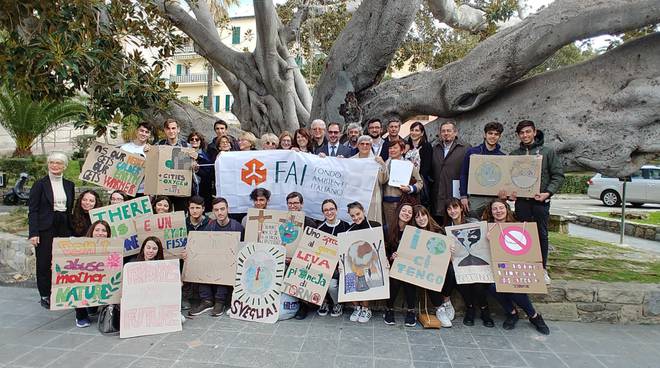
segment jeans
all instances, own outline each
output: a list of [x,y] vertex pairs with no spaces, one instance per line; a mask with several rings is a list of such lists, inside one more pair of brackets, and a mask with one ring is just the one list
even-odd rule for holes
[[[201,300],[214,300],[219,301],[224,303],[227,299],[229,289],[227,286],[223,285],[199,284],[199,292]],[[215,288],[215,293],[213,292],[213,288]]]
[[406,304],[408,309],[415,309],[416,299],[416,286],[399,280],[398,279],[390,278],[390,297],[386,303],[388,308],[392,309],[399,290],[402,287],[404,291]]
[[528,295],[526,294],[514,293],[503,293],[497,292],[495,284],[491,284],[489,287],[489,290],[494,297],[498,300],[505,312],[511,314],[515,309],[514,303],[524,310],[528,317],[533,317],[536,313],[536,312]]
[[541,250],[543,267],[546,268],[548,253],[548,231],[550,202],[540,202],[533,199],[526,199],[522,198],[515,201],[515,213],[518,220],[522,222],[536,222],[537,225]]

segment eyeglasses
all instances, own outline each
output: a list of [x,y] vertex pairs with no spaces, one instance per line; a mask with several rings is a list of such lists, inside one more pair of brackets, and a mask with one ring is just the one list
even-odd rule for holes
[[264,142],[264,145],[276,145],[276,143],[274,142]]
[[333,134],[331,135],[340,134],[340,132],[338,131],[328,131],[328,134]]

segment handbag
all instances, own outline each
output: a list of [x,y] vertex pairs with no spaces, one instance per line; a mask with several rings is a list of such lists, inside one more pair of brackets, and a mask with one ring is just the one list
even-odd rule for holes
[[98,328],[101,333],[106,335],[111,334],[118,334],[120,326],[120,309],[119,305],[112,304],[105,306],[100,310],[98,318]]
[[418,319],[423,327],[423,328],[428,329],[439,329],[441,326],[440,322],[434,313],[428,313],[427,303],[428,304],[427,292],[425,289],[424,294],[424,307],[422,310],[421,301],[419,308]]

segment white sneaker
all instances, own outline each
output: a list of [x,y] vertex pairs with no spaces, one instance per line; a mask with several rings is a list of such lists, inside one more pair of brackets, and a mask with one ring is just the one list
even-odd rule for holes
[[182,314],[180,315],[181,321],[181,322],[183,325],[186,321],[186,317]]
[[442,304],[442,307],[444,307],[446,314],[450,321],[452,321],[455,317],[455,310],[450,300],[448,300]]
[[360,312],[359,314],[358,321],[360,323],[368,323],[372,316],[372,313],[369,308],[365,307],[363,307]]
[[546,285],[550,285],[551,283],[551,278],[550,278],[548,273],[547,270],[544,269],[544,277],[545,283]]
[[355,306],[354,310],[349,319],[351,322],[355,322],[358,321],[361,310],[362,309],[361,306]]
[[450,328],[452,327],[452,323],[448,316],[447,312],[444,306],[441,306],[436,309],[436,316],[440,322],[442,327],[445,328]]

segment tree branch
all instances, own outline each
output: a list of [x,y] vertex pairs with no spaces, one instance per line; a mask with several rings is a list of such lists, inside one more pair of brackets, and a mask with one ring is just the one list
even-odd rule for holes
[[480,44],[462,59],[433,71],[416,73],[403,78],[386,82],[362,93],[359,98],[367,118],[378,116],[397,116],[403,119],[418,114],[427,114],[447,117],[473,110],[496,95],[500,90],[524,76],[527,72],[570,42],[609,33],[618,33],[660,22],[660,0],[643,0],[632,2],[625,0],[613,0],[605,2],[598,0],[585,0],[578,2],[570,0],[558,0],[537,14],[531,15],[516,25],[502,30]]
[[487,26],[486,13],[482,10],[473,8],[468,5],[464,4],[457,6],[455,0],[428,0],[428,4],[431,12],[437,20],[444,23],[453,28],[471,31],[478,31],[485,30]]
[[294,14],[292,18],[287,25],[281,27],[280,32],[280,37],[283,43],[287,45],[292,42],[293,42],[296,37],[296,35],[299,31],[302,24],[307,18],[309,14],[310,10],[309,5],[309,1],[305,0]]
[[354,14],[333,45],[326,63],[326,69],[317,84],[312,110],[311,118],[319,118],[329,121],[343,122],[344,118],[339,113],[339,106],[344,103],[346,96],[349,92],[357,93],[379,82],[399,46],[405,37],[413,22],[415,15],[419,9],[421,0],[398,1],[394,0],[364,0]]

